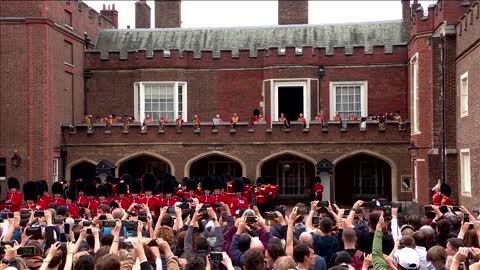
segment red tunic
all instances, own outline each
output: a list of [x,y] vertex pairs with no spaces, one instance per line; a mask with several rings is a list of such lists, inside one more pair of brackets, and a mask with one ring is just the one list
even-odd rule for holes
[[128,209],[130,206],[132,202],[132,199],[125,197],[123,198],[119,198],[118,197],[117,202],[121,208],[126,209]]
[[[51,198],[48,194],[44,194],[39,200],[39,201],[43,201],[42,202],[46,203],[46,207],[43,209],[47,209],[49,204],[52,202],[52,196]],[[37,200],[37,205],[38,203],[38,202]]]
[[89,201],[87,196],[79,196],[77,199],[76,204],[80,207],[87,207]]
[[440,206],[442,203],[442,196],[441,194],[437,192],[437,193],[434,194],[432,198],[433,202],[433,205],[438,206]]
[[69,213],[71,218],[76,219],[80,217],[80,212],[78,206],[75,204],[68,204],[67,207],[67,209]]
[[178,201],[178,197],[177,197],[173,196],[175,197],[165,198],[167,197],[163,198],[160,202],[160,204],[162,207],[166,206],[170,207],[174,206],[177,201]]
[[242,196],[248,200],[248,202],[251,198],[252,193],[253,191],[251,186],[249,185],[245,185],[244,192],[243,191]]
[[446,205],[450,206],[452,205],[452,201],[451,200],[448,196],[444,195],[441,202],[441,205]]
[[202,192],[204,191],[199,188],[197,188],[197,191],[196,189],[195,193],[197,196],[201,196],[205,193]]
[[53,201],[52,201],[57,207],[59,206],[66,205],[66,201],[62,198],[57,198],[59,199],[53,199]]
[[87,205],[87,207],[93,214],[93,216],[96,216],[97,214],[97,208],[99,204],[97,200],[95,198],[91,200],[90,199]]
[[194,198],[198,199],[198,197],[192,190],[191,194],[190,192],[184,192],[182,198],[185,199],[196,199]]
[[271,193],[266,187],[258,188],[259,187],[255,188],[256,203],[259,204],[263,204],[267,203],[270,198]]
[[225,201],[227,200],[226,199],[224,195],[222,194],[215,194],[211,196],[214,198],[214,203],[229,203]]
[[322,197],[322,196],[324,189],[323,185],[321,183],[317,182],[314,186],[314,190],[313,190],[317,199],[321,199]]
[[213,196],[209,195],[210,196],[204,195],[200,196],[199,197],[199,203],[206,204],[211,204],[215,203],[215,198]]
[[26,209],[35,211],[36,210],[45,210],[41,208],[42,207],[36,204],[27,204],[23,206],[22,209]]
[[233,216],[237,216],[238,215],[237,210],[243,209],[247,209],[249,208],[249,204],[247,199],[243,197],[235,197],[231,199],[230,204],[231,215]]
[[22,193],[18,191],[14,192],[7,192],[7,195],[6,200],[9,200],[11,203],[9,207],[9,210],[12,212],[16,212],[20,210],[20,206],[22,202]]

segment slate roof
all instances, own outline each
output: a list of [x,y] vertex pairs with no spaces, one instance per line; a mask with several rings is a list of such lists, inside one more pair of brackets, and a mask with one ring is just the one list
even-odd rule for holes
[[308,46],[325,48],[327,54],[333,54],[333,47],[345,47],[346,53],[351,53],[355,46],[365,47],[366,52],[372,52],[374,46],[385,46],[385,52],[392,52],[392,45],[406,45],[407,41],[402,22],[398,21],[387,21],[385,22],[312,25],[288,25],[253,27],[203,28],[179,28],[157,29],[105,29],[100,31],[96,41],[95,50],[104,54],[110,51],[120,51],[121,55],[131,51],[146,50],[148,55],[152,55],[154,50],[164,50],[177,49],[181,52],[185,50],[194,52],[195,57],[199,57],[202,50],[212,50],[214,57],[220,56],[220,50],[231,50],[233,56],[238,55],[238,49],[249,49],[251,56],[256,56],[257,50],[275,47],[279,48]]

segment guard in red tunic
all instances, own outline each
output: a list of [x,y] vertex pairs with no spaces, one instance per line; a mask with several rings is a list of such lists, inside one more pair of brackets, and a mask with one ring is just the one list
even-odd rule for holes
[[48,189],[48,185],[46,181],[44,180],[39,180],[37,183],[38,194],[40,198],[39,199],[36,203],[42,207],[42,209],[47,209],[52,200],[53,199],[49,196]]
[[215,203],[215,200],[213,196],[211,196],[211,193],[213,189],[213,179],[209,176],[205,176],[207,177],[204,177],[201,183],[202,191],[203,189],[203,195],[199,196],[199,203],[212,205],[211,204]]
[[[141,189],[142,187],[138,179],[136,180],[132,180],[129,185],[130,197],[130,203],[142,203],[141,200],[142,196],[141,195]],[[129,208],[124,208],[127,209]]]
[[173,179],[169,178],[167,178],[163,181],[162,188],[162,189],[164,196],[160,202],[160,206],[162,207],[166,206],[171,207],[173,207],[178,200],[178,197],[174,196],[174,183]]
[[124,209],[128,209],[129,208],[131,204],[131,200],[127,195],[127,185],[121,180],[116,186],[117,199],[116,200],[119,206]]
[[315,182],[314,186],[313,191],[315,195],[315,200],[322,201],[322,197],[324,189],[324,187],[321,182],[321,178],[318,176],[315,177]]
[[103,185],[98,185],[96,191],[98,199],[98,203],[99,205],[103,204],[108,205],[110,204],[110,200],[107,187]]
[[63,185],[59,182],[54,182],[52,185],[53,201],[52,201],[55,205],[59,206],[66,205],[66,203],[64,199],[63,198],[64,192]]
[[69,213],[71,218],[75,219],[80,218],[80,213],[79,208],[76,204],[75,202],[76,200],[76,191],[74,187],[71,187],[65,191],[66,197],[66,199],[67,209]]
[[432,189],[433,193],[432,197],[432,201],[433,205],[438,206],[440,206],[442,202],[442,194],[440,190],[441,185],[440,180],[435,187]]
[[254,194],[256,199],[256,204],[259,210],[262,215],[267,209],[268,203],[267,205],[269,198],[270,200],[270,193],[269,191],[264,184],[264,182],[263,178],[259,177],[258,177],[256,181],[256,186],[254,190]]
[[140,199],[140,203],[146,205],[151,209],[149,210],[154,211],[154,212],[156,216],[159,216],[159,212],[158,209],[160,206],[160,199],[153,195],[156,195],[157,191],[156,184],[157,186],[157,181],[156,177],[152,174],[150,173],[146,173],[143,177],[143,189],[144,197]]
[[86,186],[86,195],[88,199],[87,208],[91,211],[93,216],[96,216],[97,212],[97,208],[99,204],[96,198],[96,185],[93,183],[87,183]]
[[219,175],[214,177],[213,189],[213,193],[212,197],[214,198],[214,203],[228,203],[226,200],[224,195],[222,191],[223,187],[222,180]]
[[451,206],[452,204],[452,202],[450,198],[451,194],[451,187],[447,184],[442,184],[440,188],[442,194],[442,198],[441,205],[446,205]]
[[232,184],[234,193],[235,193],[235,197],[231,199],[230,203],[231,215],[234,216],[238,216],[239,214],[239,210],[243,209],[247,209],[249,208],[249,204],[246,198],[242,197],[242,193],[244,192],[245,185],[242,179],[235,179]]
[[7,192],[7,194],[5,202],[5,207],[9,209],[12,212],[16,212],[20,210],[20,206],[22,203],[22,193],[18,191],[20,188],[20,184],[17,178],[11,177],[9,177],[7,181],[8,189],[9,187],[9,192]]
[[243,177],[244,186],[244,190],[242,194],[243,197],[247,199],[247,201],[250,201],[253,191],[253,186],[252,188],[251,180],[245,177]]
[[76,189],[77,193],[76,204],[78,207],[84,207],[84,208],[88,206],[88,202],[89,202],[88,198],[85,193],[85,182],[81,181],[77,184]]
[[34,181],[30,181],[26,183],[23,186],[24,199],[26,203],[22,208],[23,209],[28,209],[33,211],[38,210],[45,210],[38,205],[36,203],[38,199],[38,194],[37,185]]
[[183,199],[193,199],[197,198],[198,200],[198,196],[194,193],[197,189],[197,185],[196,181],[192,179],[188,179],[185,183],[185,187],[186,191],[183,194]]

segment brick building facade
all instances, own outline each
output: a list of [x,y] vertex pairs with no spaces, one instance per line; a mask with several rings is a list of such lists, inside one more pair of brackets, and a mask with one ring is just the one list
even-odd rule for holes
[[[88,33],[95,45],[84,52],[84,39],[76,39],[74,65],[68,65],[56,54],[29,57],[30,46],[26,46],[23,60],[2,58],[2,62],[13,63],[8,70],[23,69],[35,74],[20,78],[2,70],[2,76],[19,80],[2,80],[2,94],[7,93],[7,107],[2,108],[1,121],[11,128],[0,139],[9,142],[0,149],[0,157],[6,157],[6,174],[26,178],[51,178],[51,160],[58,157],[58,178],[94,177],[97,164],[105,160],[111,162],[116,177],[128,172],[139,177],[147,170],[159,174],[170,172],[178,178],[227,173],[252,179],[262,176],[272,176],[281,187],[281,194],[286,197],[309,198],[314,176],[319,175],[326,188],[324,197],[346,204],[359,198],[368,199],[380,196],[399,201],[429,202],[428,191],[439,178],[441,139],[439,128],[441,109],[436,101],[440,95],[439,44],[445,45],[445,111],[456,111],[460,99],[456,91],[459,86],[458,70],[469,70],[469,81],[474,81],[476,69],[472,68],[478,58],[474,29],[478,24],[478,2],[463,7],[459,1],[440,1],[425,18],[419,4],[403,1],[403,21],[332,25],[308,25],[308,0],[297,6],[283,0],[279,4],[279,26],[191,29],[181,28],[181,1],[155,1],[155,29],[105,29]],[[461,139],[475,121],[474,117],[462,119],[451,113],[446,116],[446,180],[457,190],[460,174],[459,150],[469,146],[472,166],[478,155],[478,147]],[[330,121],[327,128],[313,118],[320,111],[330,120],[336,112],[361,116],[399,112],[408,121],[404,129],[396,121],[388,121],[383,129],[375,119],[360,129],[360,121]],[[84,112],[102,116],[112,114],[133,116],[138,120],[126,129],[121,125],[94,124],[92,131],[80,122]],[[16,31],[29,31],[27,26],[9,21],[3,12],[0,26],[12,36],[9,46],[2,45],[1,52],[13,52],[18,37]],[[293,120],[302,112],[311,123],[307,129],[294,121],[288,130],[277,120],[282,112]],[[136,12],[138,27],[148,28],[149,22],[140,19],[150,17],[150,7],[143,1],[138,1]],[[185,121],[183,129],[178,131],[173,123],[160,130],[157,118],[165,113],[172,122],[180,113]],[[466,10],[469,26],[460,36],[455,26]],[[258,109],[266,120],[252,125],[248,123],[254,109]],[[241,122],[234,131],[227,123],[234,112],[240,115]],[[217,112],[227,122],[212,130],[211,119]],[[75,90],[69,91],[64,84],[64,73],[72,74]],[[195,113],[203,120],[200,130],[194,129],[190,120]],[[24,120],[5,117],[13,108],[20,108],[18,115],[26,115]],[[416,157],[412,159],[409,150],[411,138],[419,149]],[[147,113],[153,116],[153,123],[144,128],[140,124]],[[34,65],[45,65],[45,58],[52,65],[46,75]],[[77,1],[57,4],[59,11],[73,5],[77,13]],[[104,9],[103,14],[116,23],[114,8]],[[18,167],[12,166],[14,151],[23,159]],[[34,96],[23,100],[18,98],[15,91]],[[469,99],[475,96],[474,83],[470,83]],[[90,24],[78,22],[78,33]],[[32,31],[34,41],[37,37],[42,32]],[[96,28],[112,28],[105,24]],[[472,178],[478,171],[472,170]]]

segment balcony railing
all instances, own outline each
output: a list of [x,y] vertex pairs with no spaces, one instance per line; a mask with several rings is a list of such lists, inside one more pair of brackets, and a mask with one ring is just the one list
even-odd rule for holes
[[65,144],[119,143],[226,143],[269,142],[388,142],[410,142],[410,126],[408,121],[401,127],[397,121],[386,121],[384,127],[379,127],[378,121],[367,121],[362,129],[359,121],[347,121],[341,122],[329,121],[326,126],[319,121],[311,121],[306,129],[300,122],[292,121],[287,129],[282,122],[273,122],[271,126],[264,122],[257,122],[253,125],[243,122],[238,123],[234,130],[228,122],[219,124],[214,129],[211,122],[202,122],[199,128],[195,128],[192,122],[184,123],[181,129],[173,123],[168,123],[163,126],[156,124],[150,124],[143,126],[139,123],[132,123],[127,127],[120,123],[116,123],[109,125],[103,124],[94,124],[89,127],[85,124],[62,124],[62,131]]

